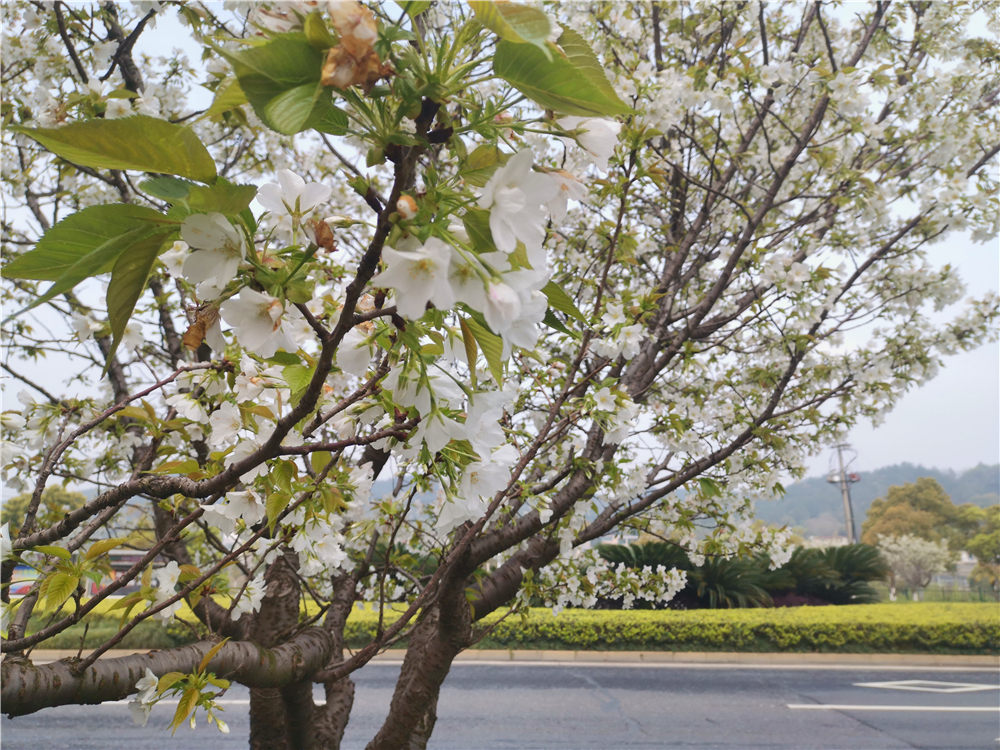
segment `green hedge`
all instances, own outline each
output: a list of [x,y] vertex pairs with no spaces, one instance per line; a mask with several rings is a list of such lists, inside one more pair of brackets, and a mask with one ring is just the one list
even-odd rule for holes
[[[511,617],[501,622],[478,644],[477,648],[525,649],[795,652],[1000,654],[1000,609],[995,604],[945,603],[901,607],[890,605],[859,605],[765,609],[624,611],[565,610],[556,617],[547,609],[533,609],[526,619]],[[355,648],[373,639],[378,615],[369,611],[355,611],[347,623],[346,641]]]
[[[620,650],[887,653],[1000,654],[1000,608],[994,603],[920,603],[905,606],[882,604],[767,609],[622,611],[566,610],[554,617],[549,609],[533,609],[526,619],[511,616],[498,624],[476,647],[493,649]],[[147,620],[125,638],[122,648],[167,648],[194,640],[194,634],[188,626],[175,622],[167,625]],[[354,610],[346,626],[345,641],[353,648],[362,647],[373,639],[379,616],[368,607]],[[104,617],[92,620],[85,647],[94,648],[116,633],[117,621]],[[42,644],[41,648],[79,648],[83,628],[81,624]],[[390,623],[398,615],[389,611],[385,620]],[[498,616],[489,617],[486,624],[496,623]]]

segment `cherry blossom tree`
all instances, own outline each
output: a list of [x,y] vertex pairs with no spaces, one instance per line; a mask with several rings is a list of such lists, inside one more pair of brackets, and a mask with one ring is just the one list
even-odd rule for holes
[[880,536],[878,546],[892,572],[891,585],[891,596],[895,601],[897,584],[912,590],[913,600],[918,600],[919,591],[929,585],[936,574],[945,572],[953,561],[954,555],[949,549],[947,543],[942,541],[933,542],[914,535],[905,534],[900,536]]
[[[454,658],[495,621],[540,600],[553,608],[593,605],[600,596],[669,600],[685,583],[679,571],[609,568],[590,543],[626,527],[681,545],[694,560],[761,551],[779,566],[789,553],[784,532],[754,524],[754,498],[781,492],[780,477],[802,475],[804,460],[863,420],[879,420],[905,392],[933,377],[944,357],[996,337],[997,295],[966,299],[955,269],[931,265],[926,249],[956,232],[978,243],[997,242],[998,55],[994,17],[963,3],[590,3],[272,2],[258,5],[164,0],[132,3],[13,2],[3,5],[4,389],[21,400],[2,414],[5,486],[33,494],[22,526],[3,530],[3,711],[13,717],[51,706],[132,698],[132,717],[143,724],[163,696],[179,696],[173,727],[204,714],[226,732],[214,702],[233,680],[250,687],[251,748],[337,748],[351,712],[354,670],[405,638],[406,656],[388,715],[369,748],[423,747],[434,727],[438,692]],[[202,640],[184,647],[98,660],[144,619],[179,617],[187,606]],[[122,616],[119,633],[81,658],[33,665],[30,650],[107,610]],[[44,488],[61,482],[94,495],[50,526],[37,520]],[[373,602],[380,615],[375,639],[352,654],[344,648],[344,624],[357,601]],[[203,56],[138,51],[175,14]],[[140,560],[111,581],[107,554],[123,544],[143,551]],[[25,597],[10,598],[7,587],[18,561],[40,571]],[[33,375],[51,361],[70,362],[63,392]],[[194,108],[192,92],[208,89],[211,103]],[[104,586],[86,598],[85,580]]]

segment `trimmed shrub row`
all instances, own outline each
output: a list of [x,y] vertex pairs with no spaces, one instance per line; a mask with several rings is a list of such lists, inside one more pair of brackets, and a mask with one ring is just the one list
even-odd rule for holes
[[[555,617],[548,609],[535,609],[525,618],[512,617],[497,623],[476,648],[533,649],[795,652],[1000,654],[1000,612],[995,605],[959,603],[901,607],[892,605],[848,605],[840,607],[803,607],[783,609],[616,611],[567,610]],[[362,646],[374,637],[377,613],[356,611],[348,621],[345,637],[352,647]],[[487,618],[487,624],[494,624],[497,618]]]
[[[534,609],[525,617],[510,617],[499,622],[500,615],[490,616],[483,625],[494,627],[475,647],[495,649],[616,650],[887,653],[1000,654],[1000,608],[990,603],[926,603],[909,605],[857,605],[771,609],[616,611],[567,610],[554,617],[549,609]],[[192,629],[176,621],[166,625],[146,620],[123,640],[121,648],[169,648],[196,640]],[[345,641],[352,649],[361,647],[373,640],[379,616],[369,608],[354,610],[345,629]],[[92,619],[84,648],[96,648],[117,632],[117,619],[99,617]],[[45,642],[41,648],[78,649],[84,626],[78,625]],[[388,612],[385,619],[391,623],[398,613]]]

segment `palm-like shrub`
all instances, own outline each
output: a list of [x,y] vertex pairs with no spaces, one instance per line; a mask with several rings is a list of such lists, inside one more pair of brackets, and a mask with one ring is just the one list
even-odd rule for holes
[[771,606],[771,599],[763,584],[765,580],[764,568],[753,558],[708,558],[702,566],[696,566],[691,562],[686,552],[676,545],[660,542],[649,542],[640,544],[624,545],[601,545],[598,550],[602,558],[613,564],[624,564],[630,568],[655,567],[659,565],[688,572],[688,582],[684,590],[675,598],[684,608],[734,608]]
[[869,585],[871,581],[885,579],[889,568],[876,547],[864,544],[857,544],[825,549],[796,548],[785,566],[769,571],[769,559],[761,556],[738,558],[708,558],[702,566],[694,566],[684,550],[675,545],[661,542],[628,545],[601,545],[598,549],[602,558],[613,564],[624,564],[630,568],[662,566],[687,571],[688,584],[675,601],[685,608],[740,608],[773,606],[775,597],[798,604],[849,604],[870,603],[878,600],[877,592]]
[[696,596],[709,608],[740,608],[773,606],[771,596],[762,584],[767,580],[758,562],[752,558],[707,558],[702,566],[692,568],[688,573],[689,586],[693,583]]

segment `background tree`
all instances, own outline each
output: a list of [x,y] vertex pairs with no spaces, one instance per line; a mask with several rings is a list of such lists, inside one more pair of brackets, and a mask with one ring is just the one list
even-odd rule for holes
[[934,542],[916,536],[904,535],[902,536],[884,537],[879,540],[879,548],[891,571],[891,597],[895,599],[897,585],[912,590],[914,601],[918,599],[919,592],[930,583],[934,575],[945,572],[955,557],[944,541]]
[[[48,487],[43,492],[38,506],[37,517],[40,524],[50,526],[58,522],[67,513],[83,506],[87,500],[87,496],[82,493],[68,490],[62,487]],[[32,493],[22,493],[13,497],[4,499],[0,513],[0,523],[7,524],[12,528],[20,528],[32,499]]]
[[1000,504],[986,509],[983,515],[985,519],[980,530],[966,541],[964,549],[977,558],[977,565],[970,577],[972,581],[985,583],[990,587],[995,597],[1000,598]]
[[[678,569],[622,570],[601,562],[588,544],[622,528],[678,541],[692,560],[762,552],[776,567],[788,558],[784,535],[754,523],[752,497],[774,493],[783,471],[802,476],[805,457],[842,438],[857,420],[880,418],[909,389],[933,377],[945,356],[995,337],[996,294],[968,300],[944,323],[930,315],[964,298],[955,270],[929,264],[926,247],[957,231],[985,243],[997,237],[996,108],[1000,79],[995,42],[977,37],[974,5],[873,3],[836,14],[824,3],[546,5],[555,17],[515,4],[405,2],[406,6],[308,1],[255,6],[185,3],[3,4],[4,297],[7,371],[38,398],[4,418],[5,482],[33,494],[23,523],[4,540],[3,583],[21,558],[43,571],[26,597],[4,603],[2,710],[16,716],[54,705],[134,698],[130,707],[140,724],[163,696],[178,696],[174,728],[195,711],[216,722],[215,700],[231,679],[250,687],[251,747],[272,749],[338,747],[354,700],[350,675],[388,645],[407,639],[406,660],[374,749],[424,746],[435,724],[437,694],[455,656],[483,632],[485,617],[515,612],[534,599],[555,606],[593,605],[600,598],[669,600],[686,582]],[[31,665],[28,650],[84,620],[126,584],[141,590],[120,600],[121,631],[80,660]],[[185,602],[200,620],[199,643],[116,659],[98,659],[148,617],[173,618]],[[140,561],[88,601],[78,595],[83,578],[101,578],[108,550],[123,541],[134,503],[148,507],[157,540]],[[186,22],[205,63],[137,51],[158,18],[175,13]],[[98,494],[55,524],[40,524],[35,501],[51,479],[77,482]],[[374,642],[350,655],[343,648],[344,623],[356,600],[376,602],[382,615]],[[58,356],[72,382],[63,389],[37,382],[25,365]],[[187,103],[195,83],[214,94],[204,108]],[[377,477],[391,481],[391,493],[370,497]],[[151,578],[157,554],[171,561]]]
[[885,497],[874,500],[862,527],[862,538],[865,543],[875,545],[881,536],[917,536],[932,541],[945,539],[953,550],[962,549],[967,540],[978,531],[985,519],[984,510],[971,503],[956,507],[936,480],[924,477],[913,483],[890,487]]

